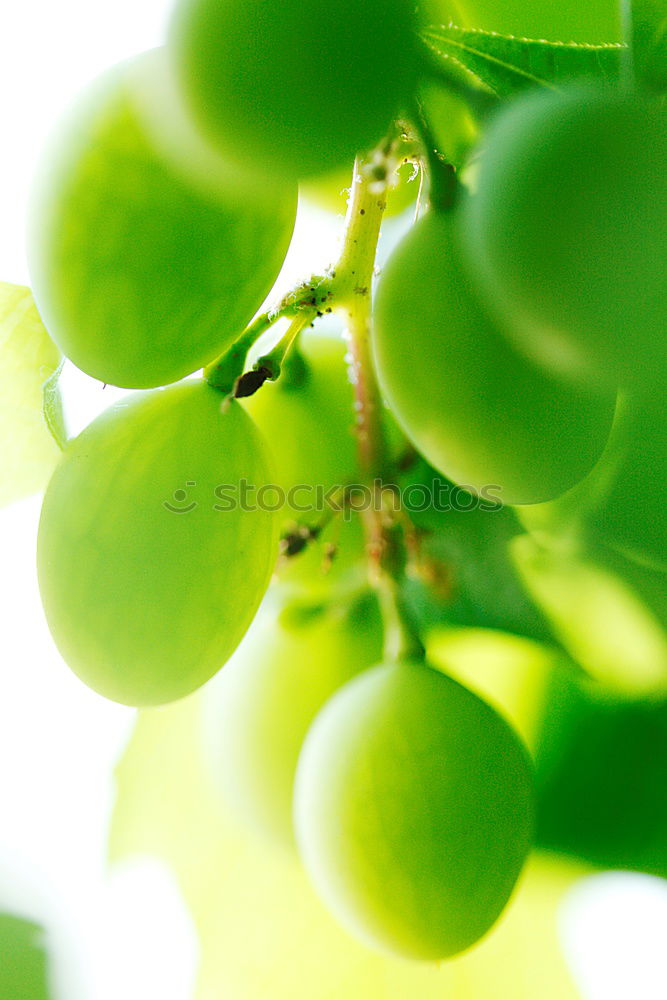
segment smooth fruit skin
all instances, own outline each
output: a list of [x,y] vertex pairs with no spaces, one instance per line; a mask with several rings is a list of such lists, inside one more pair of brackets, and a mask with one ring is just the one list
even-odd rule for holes
[[366,593],[351,604],[338,599],[327,606],[304,601],[263,609],[233,657],[204,693],[203,711],[206,754],[215,780],[224,797],[256,829],[281,844],[293,847],[292,800],[294,777],[301,746],[311,722],[326,700],[351,677],[376,663],[382,652],[382,630],[376,598]]
[[476,195],[468,199],[464,232],[473,269],[490,307],[502,318],[508,333],[527,353],[554,368],[574,375],[644,385],[665,369],[667,297],[667,118],[662,107],[642,97],[578,86],[561,93],[534,93],[511,104],[486,132]]
[[218,510],[216,487],[244,480],[258,488],[272,478],[264,441],[236,402],[221,413],[221,395],[202,382],[189,382],[169,389],[131,395],[110,408],[68,445],[46,492],[39,526],[37,559],[40,590],[49,627],[64,659],[85,683],[109,699],[133,705],[152,705],[171,701],[195,690],[223,666],[249,626],[267,587],[276,552],[275,516],[261,510]]
[[557,496],[583,478],[602,453],[611,426],[615,402],[611,393],[595,393],[550,375],[515,351],[503,338],[477,300],[470,278],[461,264],[456,213],[430,214],[418,223],[391,256],[378,286],[373,343],[378,377],[391,410],[412,442],[438,471],[475,493],[490,485],[500,487],[499,498],[506,504],[539,503]]
[[[354,392],[348,378],[345,360],[346,346],[341,338],[309,332],[301,337],[296,371],[294,361],[275,383],[268,382],[254,395],[243,402],[254,421],[270,442],[276,473],[276,484],[294,500],[279,512],[283,534],[300,525],[315,526],[327,516],[328,508],[317,499],[316,487],[322,487],[324,492],[358,480],[358,467],[354,426]],[[304,582],[308,588],[337,579],[363,558],[364,548],[363,532],[359,514],[339,512],[318,539],[298,554],[280,561],[277,572],[285,582]],[[328,542],[336,546],[336,555],[327,571],[323,548]]]
[[[287,251],[295,219],[296,190],[293,186],[273,187],[263,198],[231,181],[205,187],[168,158],[151,137],[142,102],[153,68],[160,69],[154,52],[119,66],[100,78],[62,121],[44,155],[32,197],[29,240],[30,276],[37,304],[48,331],[66,356],[86,373],[104,382],[128,388],[147,388],[174,382],[206,364],[236,338],[271,289]],[[169,103],[161,108],[164,116],[170,115]]]
[[349,930],[371,945],[412,959],[437,960],[457,954],[474,944],[492,925],[507,902],[525,860],[531,838],[532,806],[530,764],[514,732],[485,702],[447,676],[421,663],[382,664],[348,683],[326,705],[309,731],[298,765],[295,793],[295,828],[302,859],[322,899]]
[[351,169],[354,157],[379,142],[413,89],[418,72],[412,6],[407,0],[364,0],[339,0],[335,3],[313,0],[267,3],[263,0],[180,0],[173,19],[169,42],[177,75],[196,118],[212,140],[246,170],[301,178],[329,172],[346,165]]

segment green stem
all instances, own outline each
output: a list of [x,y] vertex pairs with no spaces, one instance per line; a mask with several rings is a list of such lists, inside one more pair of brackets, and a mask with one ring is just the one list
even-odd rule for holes
[[387,463],[382,418],[382,402],[371,356],[370,331],[372,300],[372,286],[377,248],[385,202],[384,197],[373,192],[373,183],[361,162],[357,159],[354,169],[354,175],[346,222],[346,230],[342,254],[331,275],[331,288],[336,307],[344,311],[346,318],[346,335],[349,345],[349,372],[355,395],[356,431],[360,468],[369,482],[382,475]]
[[412,106],[411,122],[420,139],[426,161],[428,181],[428,194],[429,202],[435,211],[446,211],[452,208],[457,198],[459,186],[455,170],[438,149],[436,140],[424,112],[421,102],[416,97]]
[[350,381],[354,389],[358,454],[361,471],[373,491],[374,501],[363,513],[370,578],[378,593],[385,625],[386,654],[389,659],[423,656],[423,649],[401,603],[399,580],[404,562],[402,547],[396,531],[388,522],[382,503],[382,480],[390,466],[384,431],[382,399],[376,377],[371,346],[372,287],[377,249],[385,201],[374,189],[372,170],[363,162],[357,159],[347,215],[345,239],[339,262],[331,274],[331,288],[335,304],[346,313]]
[[267,332],[276,320],[273,313],[269,311],[262,314],[255,319],[225,353],[204,369],[204,379],[213,387],[226,394],[231,394],[238,378],[243,374],[248,353],[260,337]]
[[311,312],[302,311],[294,318],[282,338],[268,354],[260,357],[254,365],[255,369],[265,368],[269,373],[268,379],[274,381],[280,377],[285,358],[292,347],[296,339],[303,329],[311,323],[316,314],[314,308]]

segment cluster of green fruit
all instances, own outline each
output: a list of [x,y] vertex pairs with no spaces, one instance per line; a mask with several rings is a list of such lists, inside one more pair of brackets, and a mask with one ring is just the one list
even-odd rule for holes
[[[337,558],[324,576],[319,524],[287,535],[287,552],[305,550],[278,564],[279,585],[236,655],[275,572],[281,531],[299,523],[299,511],[236,505],[222,512],[214,501],[221,486],[344,486],[370,471],[359,468],[354,439],[355,397],[344,372],[344,345],[311,335],[298,342],[281,377],[242,401],[211,380],[178,381],[230,352],[275,282],[291,239],[298,183],[330,175],[403,130],[425,66],[409,1],[282,5],[257,0],[181,0],[166,45],[106,74],[63,123],[47,156],[32,208],[31,273],[36,301],[49,332],[70,361],[99,380],[134,390],[68,443],[45,496],[38,540],[39,583],[49,627],[67,663],[98,693],[137,706],[161,704],[192,693],[226,665],[207,707],[209,742],[229,796],[257,821],[296,845],[322,899],[352,932],[371,944],[411,958],[434,960],[460,953],[484,935],[507,903],[532,842],[533,780],[527,754],[515,732],[487,702],[423,659],[418,642],[398,658],[382,652],[382,615],[362,580],[365,548],[360,517],[334,525]],[[414,447],[437,471],[474,493],[494,484],[506,505],[540,505],[553,529],[572,516],[618,551],[661,571],[667,560],[659,517],[664,463],[664,315],[667,181],[667,134],[663,109],[641,94],[576,86],[515,101],[484,133],[475,193],[462,195],[453,183],[451,207],[433,206],[395,251],[380,281],[373,327],[374,365],[391,414]],[[439,164],[423,146],[422,150],[435,191]],[[330,281],[331,306],[352,313],[348,299],[338,301]],[[371,302],[367,288],[353,287],[358,301]]]

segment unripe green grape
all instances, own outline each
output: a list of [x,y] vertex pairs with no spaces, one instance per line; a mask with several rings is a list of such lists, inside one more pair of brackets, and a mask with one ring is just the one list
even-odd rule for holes
[[225,797],[253,827],[284,844],[293,845],[292,796],[297,760],[309,725],[326,700],[353,675],[377,662],[382,650],[382,630],[376,599],[368,593],[350,603],[339,600],[327,605],[303,601],[264,609],[223,671],[205,691],[203,707],[206,750],[216,783]]
[[339,0],[335,3],[313,0],[268,3],[263,0],[180,0],[170,31],[170,46],[176,73],[195,116],[212,141],[246,170],[301,178],[327,173],[346,165],[351,168],[355,155],[372,147],[382,139],[415,85],[418,64],[412,4],[407,0],[364,0]]
[[464,233],[473,267],[491,309],[495,310],[518,345],[532,356],[558,370],[578,376],[641,385],[665,374],[667,293],[667,116],[659,105],[637,96],[578,86],[563,92],[535,92],[511,104],[486,133],[476,193],[467,203]]
[[[270,441],[276,473],[275,483],[290,501],[280,511],[283,535],[293,532],[297,526],[315,527],[327,517],[329,510],[316,495],[319,486],[323,493],[356,481],[358,464],[354,428],[354,393],[346,371],[344,342],[336,337],[307,333],[301,336],[298,357],[289,359],[285,371],[275,383],[266,382],[258,392],[243,403],[259,428]],[[284,582],[305,582],[309,587],[338,578],[363,558],[364,542],[360,515],[349,511],[339,511],[319,536],[306,544],[302,551],[281,560],[277,568]],[[324,555],[327,543],[336,547],[333,561],[328,566]],[[343,495],[339,489],[336,499],[340,504]]]
[[[104,413],[67,446],[45,494],[38,536],[38,569],[40,590],[48,624],[64,659],[86,684],[110,699],[133,705],[159,704],[185,696],[209,679],[233,652],[253,618],[268,583],[276,553],[276,515],[240,503],[241,480],[258,489],[271,480],[270,463],[261,436],[236,401],[221,412],[222,395],[202,382],[189,382],[175,387],[127,396]],[[220,500],[220,487],[233,488],[237,506],[230,510]]]
[[474,492],[490,485],[500,487],[500,499],[507,504],[536,503],[555,497],[583,478],[600,456],[608,436],[614,410],[614,399],[610,393],[590,391],[550,375],[515,351],[503,338],[479,303],[470,280],[461,263],[455,214],[430,214],[418,223],[391,257],[378,287],[374,336],[374,351],[380,383],[392,412],[412,442],[438,471]]
[[419,662],[380,665],[347,683],[326,705],[310,729],[299,761],[295,790],[295,828],[302,859],[322,899],[348,929],[369,944],[411,959],[440,960],[470,947],[490,928],[508,901],[529,849],[532,813],[530,768],[526,754],[512,729],[483,701],[449,677]]
[[[181,160],[171,159],[153,132],[146,109],[149,92],[163,80],[162,53],[151,52],[105,73],[64,118],[44,156],[31,203],[29,254],[31,281],[36,301],[49,332],[63,352],[84,372],[107,383],[130,388],[145,388],[175,382],[210,361],[237,337],[272,287],[287,250],[295,218],[296,192],[293,186],[273,187],[262,195],[243,186],[216,154],[208,157],[209,184],[202,182],[200,145],[181,150]],[[166,90],[160,110],[164,116],[180,117]],[[194,163],[191,175],[182,167],[189,155]]]

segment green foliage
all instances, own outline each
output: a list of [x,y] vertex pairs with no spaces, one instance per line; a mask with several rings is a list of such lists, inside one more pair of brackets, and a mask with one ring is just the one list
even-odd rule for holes
[[620,75],[623,46],[614,43],[598,45],[556,42],[507,36],[477,29],[465,29],[452,24],[425,29],[422,34],[426,42],[439,59],[452,62],[465,70],[499,97],[510,97],[524,90],[536,87],[559,89],[561,85],[579,77],[601,77],[615,83]]
[[467,949],[490,928],[507,902],[526,857],[531,837],[531,779],[527,758],[512,730],[489,706],[444,674],[418,663],[401,663],[377,667],[342,687],[316,719],[300,757],[295,786],[295,827],[302,859],[321,896],[341,921],[365,942],[405,957],[438,960]]
[[411,5],[407,0],[395,0],[389,6],[381,0],[345,1],[332,6],[322,0],[268,4],[260,0],[235,0],[223,4],[212,0],[181,0],[175,12],[170,41],[176,71],[197,120],[216,143],[241,167],[270,175],[275,171],[296,178],[326,173],[350,163],[357,152],[365,151],[381,140],[412,90],[418,69]]
[[44,946],[44,930],[33,922],[10,914],[0,913],[0,996],[5,1000],[52,1000],[52,994],[48,982],[48,961]]
[[48,487],[41,516],[38,544],[38,569],[42,599],[51,631],[66,662],[86,683],[109,698],[128,704],[157,704],[181,697],[202,684],[223,665],[246,631],[265,591],[275,558],[275,517],[264,510],[241,509],[220,509],[218,487],[239,485],[244,478],[257,490],[271,478],[263,440],[236,402],[221,413],[221,395],[203,383],[194,382],[162,391],[128,397],[109,409],[68,445]]
[[309,725],[326,700],[352,676],[377,662],[382,652],[382,629],[376,598],[368,593],[351,601],[339,597],[327,605],[303,601],[265,607],[223,672],[204,691],[203,705],[207,752],[214,775],[227,803],[255,827],[280,842],[293,847],[292,814],[292,790],[297,761]]
[[564,671],[553,675],[539,732],[536,772],[538,799],[537,842],[544,847],[583,859],[606,869],[627,869],[667,876],[667,799],[664,792],[667,775],[667,701],[652,699],[628,699]]
[[49,431],[51,425],[62,428],[62,411],[57,387],[53,387],[48,395],[49,419],[45,421],[43,387],[58,369],[60,358],[58,350],[49,338],[39,317],[29,289],[0,281],[0,463],[2,470],[0,481],[0,506],[39,490],[44,486],[59,455],[58,445]]
[[463,487],[484,495],[493,489],[493,499],[512,504],[535,503],[555,497],[582,478],[600,456],[611,426],[613,402],[609,395],[597,395],[555,379],[518,355],[504,340],[475,298],[475,292],[459,261],[460,254],[452,216],[431,214],[414,227],[394,254],[385,271],[378,290],[374,347],[379,379],[394,414],[410,439],[437,469]]
[[465,231],[471,263],[490,308],[501,317],[510,336],[536,359],[580,378],[631,382],[642,386],[665,373],[664,318],[667,311],[667,282],[665,278],[666,215],[655,207],[667,202],[667,130],[662,109],[640,96],[575,86],[562,94],[538,93],[513,102],[486,133],[476,195],[467,202]]
[[664,0],[624,0],[627,25],[626,29],[632,54],[632,68],[637,80],[649,90],[662,94],[667,90],[667,5]]
[[295,217],[295,190],[272,190],[263,198],[242,188],[232,176],[206,188],[187,176],[158,149],[146,122],[137,88],[149,87],[145,78],[158,70],[153,53],[109,71],[89,90],[59,126],[43,160],[31,207],[30,270],[36,301],[49,332],[64,353],[88,375],[122,387],[145,388],[176,381],[210,361],[235,338],[270,290],[285,257]]

